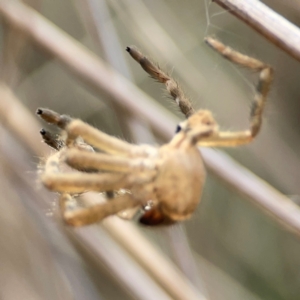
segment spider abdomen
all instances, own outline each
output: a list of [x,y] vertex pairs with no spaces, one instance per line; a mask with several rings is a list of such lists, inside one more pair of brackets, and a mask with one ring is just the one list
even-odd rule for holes
[[161,149],[163,161],[159,169],[159,173],[155,183],[157,201],[158,201],[161,212],[168,219],[175,222],[188,219],[195,210],[200,200],[206,175],[201,155],[199,151],[196,147],[191,147],[188,151],[181,149],[172,149],[172,151],[167,147],[162,149]]

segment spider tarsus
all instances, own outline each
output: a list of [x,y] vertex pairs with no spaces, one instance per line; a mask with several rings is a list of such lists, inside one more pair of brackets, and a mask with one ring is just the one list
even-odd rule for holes
[[141,64],[141,65],[145,70],[145,71],[149,73],[147,69],[148,69],[147,67],[143,66],[143,63],[148,63],[148,59],[140,52],[136,46],[129,46],[125,48],[127,49],[126,50],[131,56],[131,57],[139,63]]
[[225,48],[230,48],[224,45],[224,44],[212,37],[205,37],[204,40],[205,43],[212,48],[220,52]]
[[67,125],[71,122],[72,118],[66,115],[61,115],[49,109],[45,108],[38,108],[36,112],[36,114],[40,116],[42,119],[48,123],[56,125],[60,128],[63,129],[65,129]]
[[64,142],[57,137],[57,135],[50,133],[52,132],[46,131],[43,127],[40,131],[40,133],[42,137],[44,142],[49,146],[55,149],[55,150],[59,150],[64,146]]

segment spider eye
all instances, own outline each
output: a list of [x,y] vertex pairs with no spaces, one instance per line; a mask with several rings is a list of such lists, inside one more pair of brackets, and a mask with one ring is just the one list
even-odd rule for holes
[[175,133],[176,133],[180,132],[182,128],[181,127],[180,125],[177,125]]

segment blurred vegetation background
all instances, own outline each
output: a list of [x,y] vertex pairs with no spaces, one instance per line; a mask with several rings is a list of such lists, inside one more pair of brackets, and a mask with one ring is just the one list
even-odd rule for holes
[[[21,107],[10,111],[8,102],[1,104],[0,184],[1,188],[0,235],[0,298],[5,300],[26,299],[148,299],[171,299],[175,297],[155,291],[161,284],[138,275],[140,265],[109,234],[102,224],[75,230],[67,229],[54,217],[57,213],[56,195],[45,190],[38,181],[37,170],[40,158],[25,141],[32,138],[37,144],[37,150],[42,146],[38,131],[29,131],[29,136],[19,137],[7,120],[11,118],[23,130],[34,128],[27,122],[39,107],[46,107],[84,120],[105,132],[132,142],[158,144],[165,142],[159,134],[153,133],[147,121],[139,116],[133,117],[128,106],[126,110],[116,104],[106,93],[102,94],[74,76],[55,58],[17,32],[2,20],[1,27],[1,77],[31,114],[27,120]],[[233,16],[208,0],[195,1],[145,0],[85,0],[81,1],[61,0],[25,0],[25,4],[31,7],[90,50],[178,118],[183,118],[175,106],[158,83],[152,81],[126,53],[125,46],[135,44],[173,75],[191,98],[195,107],[212,110],[223,129],[238,130],[248,127],[250,107],[258,75],[232,65],[206,46],[203,41],[205,36],[212,35],[239,51],[272,65],[275,70],[275,80],[269,97],[261,133],[251,145],[223,150],[235,160],[294,201],[299,204],[300,153],[300,90],[298,82],[300,75],[299,63],[277,48]],[[137,228],[151,243],[208,299],[299,299],[300,287],[300,238],[275,221],[221,180],[209,173],[201,204],[191,220],[169,228]],[[300,25],[300,1],[268,0],[263,2],[296,25]],[[52,153],[45,146],[42,153]],[[119,279],[122,273],[127,279]]]

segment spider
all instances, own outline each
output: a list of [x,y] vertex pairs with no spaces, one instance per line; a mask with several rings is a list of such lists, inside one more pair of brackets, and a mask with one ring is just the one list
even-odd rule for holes
[[[259,79],[251,111],[249,129],[235,132],[227,131],[220,131],[218,125],[209,110],[195,110],[176,81],[145,56],[134,46],[125,48],[129,53],[152,78],[165,85],[168,92],[175,101],[187,119],[177,126],[176,134],[170,142],[158,148],[150,145],[139,145],[131,144],[106,134],[82,121],[65,115],[61,115],[49,109],[39,108],[36,112],[43,120],[60,128],[64,134],[59,137],[44,129],[40,131],[44,141],[57,151],[47,159],[41,178],[42,182],[48,189],[60,193],[60,205],[64,221],[68,224],[74,226],[81,226],[95,223],[108,216],[117,214],[129,208],[138,208],[141,212],[139,222],[146,225],[170,224],[190,218],[200,201],[206,173],[198,146],[226,147],[247,144],[253,140],[261,128],[263,111],[274,73],[271,67],[260,61],[242,54],[226,46],[216,39],[210,37],[205,39],[206,43],[224,57],[232,62],[259,72]],[[86,207],[79,207],[73,204],[78,195],[88,191],[105,192],[107,196],[106,202]]]

